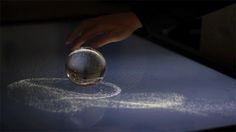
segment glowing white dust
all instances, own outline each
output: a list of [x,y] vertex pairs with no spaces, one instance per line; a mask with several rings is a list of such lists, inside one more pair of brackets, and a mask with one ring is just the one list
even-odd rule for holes
[[111,83],[107,82],[103,82],[93,89],[98,90],[87,93],[82,93],[79,88],[70,88],[76,86],[71,86],[69,79],[59,78],[36,78],[34,79],[27,79],[16,82],[9,85],[9,94],[18,101],[24,102],[26,104],[42,110],[53,112],[73,112],[80,111],[86,108],[94,107],[103,108],[111,108],[118,109],[116,108],[129,109],[163,109],[191,114],[206,115],[213,113],[217,113],[227,115],[235,115],[236,107],[236,102],[225,102],[220,100],[213,102],[206,99],[189,99],[180,94],[174,93],[120,93],[121,89],[117,86]]

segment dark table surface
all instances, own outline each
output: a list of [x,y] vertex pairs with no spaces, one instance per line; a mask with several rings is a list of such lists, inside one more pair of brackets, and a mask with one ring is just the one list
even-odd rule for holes
[[[208,129],[232,125],[236,125],[236,80],[180,55],[146,40],[136,36],[132,36],[124,41],[105,46],[99,49],[104,56],[107,62],[107,69],[105,75],[104,82],[111,83],[119,87],[121,91],[116,96],[92,99],[86,98],[70,98],[70,94],[65,94],[59,93],[54,96],[55,90],[42,93],[37,93],[44,87],[48,88],[52,86],[62,90],[66,87],[77,87],[66,80],[65,67],[65,59],[71,48],[63,44],[65,36],[73,29],[75,23],[67,23],[54,23],[32,24],[5,26],[1,26],[1,45],[2,53],[1,57],[2,61],[1,68],[1,128],[4,130],[55,130],[68,131],[68,130],[113,131],[187,131]],[[31,79],[31,84],[37,84],[37,87],[33,93],[28,90],[34,86],[22,85],[14,85],[14,94],[9,94],[9,90],[14,83],[24,79]],[[33,101],[28,103],[29,99],[24,92],[29,92]],[[66,96],[63,101],[55,101],[58,96]],[[33,99],[37,96],[37,101]],[[54,100],[50,102],[49,98]],[[37,79],[42,80],[37,82]]]

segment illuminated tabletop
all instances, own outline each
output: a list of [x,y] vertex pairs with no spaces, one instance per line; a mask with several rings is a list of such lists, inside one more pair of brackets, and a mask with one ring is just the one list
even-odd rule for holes
[[65,60],[70,48],[63,44],[65,36],[73,29],[74,24],[70,23],[47,23],[43,24],[26,24],[1,27],[1,43],[3,55],[2,71],[2,82],[1,86],[2,94],[2,115],[1,120],[2,128],[6,130],[56,130],[67,131],[69,130],[94,131],[184,131],[201,130],[232,125],[236,124],[236,80],[216,71],[169,50],[161,47],[156,44],[136,36],[131,36],[127,40],[102,47],[99,50],[104,56],[107,62],[107,68],[104,80],[100,85],[107,86],[105,89],[88,90],[79,88],[67,80],[65,73]]

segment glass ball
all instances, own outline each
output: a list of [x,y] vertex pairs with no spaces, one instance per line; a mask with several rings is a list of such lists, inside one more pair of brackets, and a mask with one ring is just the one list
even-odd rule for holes
[[103,79],[106,67],[106,63],[105,59],[102,54],[98,51],[92,48],[88,47],[81,47],[81,48],[70,53],[68,56],[66,64],[66,69],[67,77],[73,82],[79,85],[86,86],[95,84],[99,82]]

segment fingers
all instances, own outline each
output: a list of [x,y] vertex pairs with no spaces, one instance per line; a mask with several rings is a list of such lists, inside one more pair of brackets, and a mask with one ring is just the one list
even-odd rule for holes
[[93,28],[89,30],[89,29],[81,34],[81,35],[78,41],[76,42],[75,43],[76,46],[74,46],[78,48],[88,40],[93,38],[94,37],[95,37],[103,33],[102,31],[105,30],[99,27],[93,27]]
[[74,47],[73,45],[72,51],[80,48],[82,46],[78,44],[77,43]]
[[115,31],[111,31],[105,35],[103,35],[103,36],[99,38],[94,41],[93,42],[91,45],[92,48],[98,48],[110,43],[120,41],[125,39],[130,36],[130,33],[124,34],[122,34],[122,33],[118,31],[114,32]]
[[105,35],[99,38],[94,41],[93,42],[91,45],[92,48],[98,48],[110,43],[115,42],[115,38],[112,34],[109,34]]
[[[114,38],[109,34],[105,34],[107,35],[103,35],[98,37],[94,40],[92,42],[90,46],[93,48],[98,48],[109,43],[113,42],[114,40]],[[71,49],[74,50],[78,49],[82,46],[78,44],[76,45]],[[89,39],[93,39],[95,38],[91,38]]]
[[83,35],[85,31],[89,31],[95,24],[93,20],[88,20],[81,22],[77,28],[68,36],[65,43],[67,44],[71,44],[72,43],[79,37],[81,37],[81,35]]
[[70,35],[66,38],[65,44],[71,44],[77,37],[81,35],[83,30],[82,29],[84,28],[84,24],[81,23]]

